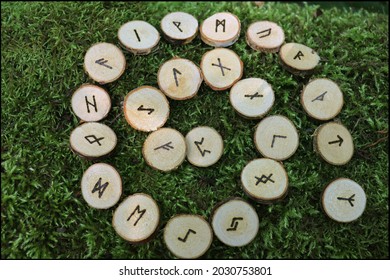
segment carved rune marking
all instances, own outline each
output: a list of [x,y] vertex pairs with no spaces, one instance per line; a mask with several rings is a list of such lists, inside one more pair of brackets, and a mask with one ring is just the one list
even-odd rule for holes
[[251,100],[257,97],[262,97],[264,96],[258,93],[257,91],[255,94],[251,95],[247,94],[249,95],[244,95],[244,97],[247,97],[251,99]]
[[194,142],[202,156],[203,158],[206,153],[211,153],[211,151],[210,150],[206,150],[206,149],[202,151],[202,148],[201,150],[200,145],[202,145],[204,140],[204,138],[203,136],[200,142],[198,141],[194,141]]
[[332,141],[327,143],[331,145],[334,144],[339,143],[339,146],[341,146],[344,140],[342,139],[344,138],[342,138],[338,135],[337,134],[338,140]]
[[223,26],[223,32],[225,32],[225,28],[226,20],[224,19],[220,21],[221,20],[216,19],[216,26],[215,31],[217,34],[218,30],[218,26],[221,25]]
[[144,108],[143,105],[139,105],[141,106],[136,110],[141,111],[148,111],[148,115],[152,114],[154,110],[153,108]]
[[181,28],[180,29],[181,22],[173,21],[173,24],[178,28],[180,32],[183,32]]
[[351,202],[355,200],[352,198],[356,195],[354,193],[352,196],[348,198],[338,197],[336,198],[339,200],[345,200],[349,202],[352,208],[353,207],[354,207],[353,203]]
[[179,85],[177,77],[177,73],[181,75],[183,74],[178,70],[175,68],[173,68],[173,73],[176,85],[178,88]]
[[260,183],[264,183],[265,185],[268,181],[272,181],[270,182],[274,183],[276,182],[271,179],[271,178],[273,174],[271,173],[267,178],[267,176],[263,174],[260,178],[256,176],[254,177],[257,179],[256,186]]
[[269,36],[271,33],[271,28],[255,33],[258,34],[267,33],[265,34],[260,36],[259,38],[261,38]]
[[134,31],[139,42],[141,41],[141,40],[135,28]]
[[138,204],[137,206],[128,218],[127,221],[129,221],[136,212],[136,210],[138,214],[140,214],[138,218],[134,224],[132,225],[135,226],[145,213],[146,211],[146,209],[144,209],[140,211],[140,207]]
[[94,62],[100,65],[104,66],[110,69],[112,69],[112,67],[106,64],[108,61],[109,60],[105,60],[106,59],[102,58],[97,60]]
[[220,58],[216,58],[218,59],[218,65],[213,63],[212,62],[212,66],[215,66],[220,67],[221,71],[223,76],[225,76],[223,68],[224,69],[231,71],[231,69],[222,65],[221,62]]
[[170,142],[169,142],[154,149],[155,150],[161,149],[161,148],[169,151],[170,149],[174,149],[174,147],[170,145],[172,142],[171,140]]
[[326,90],[325,92],[318,96],[314,99],[310,102],[313,102],[317,100],[322,101],[324,101],[324,97],[327,92]]
[[99,178],[99,179],[96,183],[92,191],[92,194],[96,192],[97,191],[98,191],[98,195],[99,199],[100,199],[106,189],[109,184],[109,182],[107,182],[102,185],[101,186],[101,182],[102,178]]
[[238,226],[238,222],[239,220],[243,220],[243,218],[241,217],[234,217],[231,222],[230,228],[227,228],[226,231],[236,231]]
[[93,95],[93,103],[89,102],[89,101],[86,95],[85,98],[87,108],[87,112],[90,113],[89,106],[90,105],[94,107],[95,108],[95,112],[98,112],[97,107],[96,101],[95,99],[95,95]]
[[[99,145],[100,147],[101,145],[100,140],[103,140],[104,138],[105,137],[98,138],[94,135],[87,135],[89,136],[85,136],[85,139],[91,144],[95,143],[96,141]],[[94,140],[95,141],[91,141],[90,138],[93,138]]]
[[304,55],[301,51],[298,51],[298,52],[294,58],[294,61],[297,57],[300,61],[301,60],[301,56],[305,56]]
[[186,234],[184,238],[182,238],[178,237],[178,240],[184,243],[185,243],[190,233],[196,234],[196,231],[195,231],[191,229],[189,229]]
[[273,140],[272,141],[271,148],[273,148],[275,140],[275,138],[287,138],[287,136],[279,135],[273,135]]

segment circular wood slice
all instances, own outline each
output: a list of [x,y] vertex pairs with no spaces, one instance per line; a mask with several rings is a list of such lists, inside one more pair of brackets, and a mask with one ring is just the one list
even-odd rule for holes
[[173,58],[160,66],[157,76],[157,81],[160,89],[169,97],[176,100],[183,100],[191,98],[196,95],[201,85],[203,80],[201,72],[199,68],[191,61],[186,59],[178,58]]
[[134,54],[139,55],[146,55],[150,53],[157,48],[160,39],[160,35],[157,29],[153,26],[147,22],[143,21],[136,20],[128,22],[121,26],[118,32],[118,38],[122,46],[126,49]]
[[109,95],[106,90],[100,87],[90,84],[84,84],[77,89],[72,95],[71,104],[73,112],[82,120],[87,122],[94,121],[99,121],[106,117],[110,110],[111,106],[111,100]]
[[331,164],[336,165],[343,165],[348,163],[351,159],[353,155],[354,151],[354,146],[352,137],[350,133],[347,128],[340,124],[336,122],[329,122],[317,128],[316,132],[315,130],[314,145],[315,149],[325,161]]
[[233,44],[238,40],[240,33],[241,26],[239,18],[235,15],[227,12],[221,12],[213,15],[203,21],[200,27],[200,36],[203,42],[210,46],[219,47],[227,47]]
[[117,142],[117,137],[114,131],[109,127],[107,125],[96,122],[88,122],[80,125],[73,130],[70,136],[70,143],[72,150],[81,156],[91,160],[100,158],[109,154],[113,151],[116,146]]
[[235,110],[241,115],[248,118],[260,118],[267,114],[273,105],[275,98],[274,93],[271,86],[264,80],[259,78],[249,78],[238,81],[236,84],[234,84],[230,91],[230,102]]
[[220,134],[213,128],[205,126],[202,126],[192,129],[185,137],[187,149],[187,158],[190,163],[196,166],[203,167],[207,167],[212,165],[216,163],[221,157],[223,153],[223,140]]
[[315,79],[311,81],[306,85],[302,91],[301,96],[301,103],[304,109],[309,116],[322,121],[331,119],[337,116],[340,112],[343,106],[343,94],[340,89],[336,83],[328,79],[321,78],[319,79]]
[[275,116],[270,116],[262,120],[257,126],[254,139],[257,150],[264,156],[270,158],[281,161],[287,159],[293,155],[296,151],[298,147],[299,143],[299,138],[298,133],[293,123],[287,118],[283,116],[277,115],[273,115]]
[[257,235],[259,228],[259,218],[254,208],[248,203],[242,199],[237,197],[238,198],[233,198],[219,205],[217,205],[213,211],[211,218],[211,224],[215,234],[220,241],[229,246],[238,247],[244,246],[250,243]]
[[168,249],[177,257],[183,259],[195,259],[201,257],[209,248],[213,239],[213,233],[211,228],[207,221],[202,217],[198,215],[188,215],[180,214],[171,218],[166,225],[164,231],[164,241]]
[[163,93],[154,87],[148,86],[142,86],[129,92],[125,98],[124,103],[124,114],[127,121],[134,129],[147,132],[154,131],[163,126],[169,117],[169,102]]
[[351,222],[359,218],[363,213],[365,209],[366,203],[366,195],[362,187],[354,181],[346,178],[339,178],[330,183],[325,189],[322,195],[322,207],[327,215],[332,219],[338,222],[342,222],[346,223]]
[[101,209],[107,209],[115,205],[119,200],[122,193],[122,182],[121,177],[117,171],[113,166],[103,163],[98,163],[89,167],[84,173],[81,182],[81,189],[84,200],[88,203],[88,205],[94,208]]
[[246,194],[253,199],[259,202],[271,202],[282,199],[287,194],[288,188],[288,176],[282,164],[274,160],[266,158],[262,158],[253,160],[246,165],[242,171],[241,176],[241,180],[243,189]]
[[182,134],[176,130],[171,128],[161,128],[148,136],[144,143],[142,152],[145,160],[148,165],[156,169],[163,171],[170,171],[177,168],[184,161],[186,153],[186,145],[185,140]]
[[311,73],[318,64],[319,64],[320,58],[316,52],[310,48],[304,45],[296,43],[288,43],[283,45],[280,49],[279,54],[281,61],[287,70],[294,74],[306,74]]
[[118,79],[122,75],[124,71],[126,66],[126,62],[125,57],[121,50],[116,46],[112,44],[103,42],[95,44],[89,48],[85,55],[84,60],[84,71],[88,74],[90,78],[101,84],[104,84],[112,82]]
[[193,16],[187,13],[183,12],[174,12],[166,15],[161,21],[161,29],[166,40],[171,43],[181,45],[189,43],[196,37],[198,30],[199,25],[197,19]]
[[115,230],[120,237],[132,243],[144,243],[149,241],[157,230],[160,220],[160,212],[157,202],[150,196],[143,193],[137,193],[127,197],[117,208],[114,213],[112,223]]
[[202,71],[206,84],[216,91],[220,90],[224,90],[229,88],[239,80],[240,80],[243,74],[243,63],[240,58],[236,53],[229,49],[221,48],[217,48],[207,52],[202,56],[200,67]]
[[251,24],[248,28],[246,34],[246,40],[248,45],[254,50],[272,53],[278,52],[282,44],[284,43],[285,37],[283,29],[274,22],[266,21],[259,21]]

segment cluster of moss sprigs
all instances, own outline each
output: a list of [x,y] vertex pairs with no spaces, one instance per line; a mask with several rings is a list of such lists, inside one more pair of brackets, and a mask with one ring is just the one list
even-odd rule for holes
[[[166,126],[175,128],[184,135],[196,126],[207,125],[215,128],[223,137],[225,146],[224,155],[216,165],[201,169],[184,162],[176,172],[164,173],[152,169],[145,164],[140,150],[147,134],[131,129],[124,119],[121,105],[126,94],[140,85],[157,86],[156,75],[161,64],[174,56],[186,58],[199,64],[202,54],[211,49],[198,38],[186,46],[174,46],[161,39],[158,51],[147,56],[126,55],[128,66],[122,77],[116,82],[105,86],[112,98],[112,109],[105,122],[116,132],[119,140],[115,155],[103,161],[115,166],[122,176],[124,186],[122,199],[135,192],[149,193],[161,206],[161,226],[155,239],[145,245],[134,246],[121,239],[115,232],[111,224],[113,209],[102,211],[90,208],[80,194],[80,182],[83,172],[92,164],[71,153],[68,137],[79,121],[70,108],[71,92],[83,83],[92,82],[83,71],[83,56],[92,44],[102,41],[118,44],[117,33],[120,26],[133,19],[144,20],[157,27],[168,12],[183,11],[192,14],[201,22],[216,12],[227,11],[238,15],[242,25],[241,38],[231,47],[244,61],[244,77],[258,77],[267,80],[274,89],[276,101],[269,115],[280,114],[289,117],[300,131],[300,145],[294,156],[284,162],[290,181],[289,193],[283,201],[270,206],[252,202],[260,216],[260,231],[253,242],[243,248],[229,248],[215,238],[210,249],[203,257],[208,259],[245,258],[293,259],[308,258],[388,258],[388,176],[388,16],[360,11],[355,13],[335,9],[323,10],[323,14],[315,16],[316,6],[268,2],[260,8],[249,2],[157,2],[127,3],[111,2],[73,3],[13,2],[1,4],[2,37],[1,44],[2,95],[1,100],[1,181],[1,258],[89,258],[158,259],[173,258],[162,241],[163,228],[171,216],[181,213],[192,213],[209,217],[212,206],[230,196],[246,197],[240,187],[240,172],[248,161],[260,157],[253,143],[254,128],[258,121],[244,119],[235,113],[228,99],[228,91],[214,92],[203,83],[197,96],[187,101],[170,101],[171,113]],[[260,19],[277,22],[285,31],[286,41],[305,44],[318,52],[323,60],[312,78],[325,77],[338,83],[344,94],[345,104],[338,118],[352,133],[356,150],[352,160],[348,165],[338,167],[327,164],[314,153],[312,148],[313,132],[320,122],[309,119],[299,103],[300,91],[309,79],[291,75],[279,65],[277,54],[266,54],[254,51],[247,46],[244,37],[249,24]],[[366,211],[358,221],[348,224],[335,223],[321,211],[320,198],[323,187],[336,177],[348,177],[362,185],[368,198]]]

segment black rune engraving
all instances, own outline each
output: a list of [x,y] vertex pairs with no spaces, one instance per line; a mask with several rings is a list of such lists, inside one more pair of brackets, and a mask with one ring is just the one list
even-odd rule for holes
[[339,143],[339,146],[341,146],[344,140],[342,139],[344,138],[342,138],[338,135],[337,134],[338,140],[332,141],[327,143],[330,145]]
[[273,174],[272,173],[268,176],[267,176],[263,174],[260,178],[256,176],[254,177],[257,179],[256,186],[260,183],[264,183],[265,185],[268,181],[272,181],[270,182],[274,183],[276,182],[271,179],[271,178]]
[[183,32],[181,28],[180,29],[181,22],[173,21],[173,24],[177,27],[180,32]]
[[272,141],[271,148],[273,148],[274,144],[276,138],[287,138],[287,136],[279,135],[273,135],[273,140]]
[[301,56],[305,56],[304,55],[301,51],[298,51],[298,52],[294,58],[294,61],[297,57],[300,61],[301,60]]
[[253,98],[263,97],[263,95],[262,95],[257,92],[255,94],[251,95],[248,94],[243,96],[246,97],[250,98],[250,100],[255,99]]
[[172,141],[169,142],[165,144],[155,148],[154,150],[163,149],[167,150],[168,152],[170,149],[174,149],[173,145],[172,147],[171,145]]
[[87,108],[87,112],[90,113],[89,105],[93,106],[95,108],[95,112],[98,112],[97,107],[96,101],[95,99],[95,95],[93,95],[93,103],[89,102],[89,101],[86,95],[85,98]]
[[353,207],[354,207],[353,203],[351,202],[355,200],[352,198],[356,195],[354,193],[352,196],[348,198],[338,197],[336,198],[339,200],[344,200],[349,202],[352,208]]
[[109,182],[107,182],[102,185],[101,186],[101,182],[102,178],[99,178],[99,179],[96,183],[92,191],[92,194],[96,192],[97,191],[98,191],[98,195],[99,199],[101,198],[104,192],[109,184]]
[[137,206],[128,218],[127,221],[129,221],[136,212],[136,210],[138,214],[140,214],[138,218],[133,225],[134,226],[136,226],[138,222],[142,217],[145,214],[146,210],[147,209],[140,210],[140,206],[138,204]]
[[173,73],[176,85],[178,88],[179,85],[177,77],[177,74],[181,74],[179,75],[183,74],[178,70],[175,68],[173,68]]
[[136,29],[134,29],[134,31],[139,42],[141,42],[141,40]]
[[259,35],[264,33],[264,35],[262,35],[258,38],[261,38],[269,36],[271,33],[271,28],[255,33],[258,34],[259,34]]
[[148,111],[148,115],[152,114],[154,111],[154,109],[152,108],[144,108],[143,104],[142,106],[141,104],[140,107],[136,110],[141,111]]
[[211,151],[204,149],[206,150],[202,150],[200,147],[201,144],[202,146],[204,139],[204,137],[202,137],[201,141],[194,141],[194,142],[202,156],[203,157],[204,157],[206,153],[211,153]]
[[221,25],[223,26],[223,32],[225,32],[225,28],[226,20],[224,19],[220,21],[221,20],[216,19],[216,26],[215,31],[217,34],[218,30],[218,26]]
[[231,222],[230,228],[227,228],[226,231],[236,231],[238,226],[238,222],[239,220],[243,220],[243,218],[241,217],[234,217]]
[[94,62],[100,65],[104,66],[110,69],[111,69],[113,68],[109,65],[107,64],[105,64],[109,61],[104,59],[104,58],[102,58],[97,60]]
[[178,240],[184,243],[185,243],[190,233],[196,234],[196,231],[195,231],[191,229],[189,229],[186,234],[184,238],[178,237]]
[[[99,145],[100,147],[101,145],[100,140],[103,140],[104,138],[105,137],[98,138],[94,135],[87,135],[89,136],[85,136],[85,139],[91,144],[95,143],[96,141]],[[93,141],[92,141],[89,139],[93,139]]]
[[314,99],[310,102],[313,102],[317,100],[320,101],[324,101],[324,97],[327,92],[326,90],[325,92],[318,96]]
[[220,67],[221,71],[223,76],[225,76],[224,71],[224,69],[231,71],[231,69],[222,65],[221,62],[220,58],[216,58],[218,59],[218,65],[213,63],[212,62],[212,66],[215,66]]

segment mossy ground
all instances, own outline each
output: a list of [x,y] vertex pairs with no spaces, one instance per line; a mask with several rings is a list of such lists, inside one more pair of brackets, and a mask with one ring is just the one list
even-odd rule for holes
[[[314,16],[317,7],[283,3],[267,3],[260,8],[249,2],[176,2],[166,3],[70,2],[66,3],[10,2],[1,5],[2,30],[1,35],[1,159],[1,258],[96,259],[164,259],[173,257],[164,244],[162,239],[164,225],[174,214],[185,213],[198,214],[208,218],[213,205],[230,196],[241,196],[255,206],[260,218],[260,230],[253,243],[241,248],[229,248],[215,238],[204,259],[334,259],[388,259],[388,15],[327,8],[318,18]],[[134,246],[121,239],[110,225],[114,208],[107,210],[91,209],[81,196],[80,181],[83,173],[92,163],[82,159],[69,150],[69,134],[79,123],[70,106],[71,92],[83,83],[92,82],[83,71],[83,56],[92,44],[102,41],[118,44],[117,31],[122,24],[133,19],[144,20],[159,28],[160,20],[168,13],[174,11],[190,12],[201,21],[216,12],[229,11],[240,17],[242,27],[241,38],[231,47],[244,61],[244,78],[255,77],[266,79],[275,91],[276,101],[269,115],[281,114],[293,121],[300,133],[300,145],[295,155],[284,162],[290,181],[289,193],[283,201],[272,205],[257,204],[244,195],[240,185],[240,172],[248,161],[260,157],[253,143],[254,128],[258,121],[244,119],[236,114],[229,102],[228,91],[215,92],[203,83],[197,96],[187,101],[170,101],[171,114],[165,126],[174,128],[185,134],[196,126],[207,125],[215,128],[223,137],[225,146],[224,155],[218,163],[208,168],[197,168],[185,161],[175,172],[162,173],[147,166],[140,150],[148,134],[131,129],[123,115],[121,103],[128,92],[141,85],[157,86],[156,74],[161,64],[174,56],[184,57],[199,64],[202,55],[212,48],[202,43],[199,37],[186,46],[174,46],[162,39],[156,52],[146,56],[135,56],[126,52],[127,68],[120,80],[105,86],[112,98],[112,110],[103,123],[108,124],[118,135],[117,153],[103,161],[116,167],[122,176],[124,186],[122,199],[135,192],[149,193],[161,207],[161,226],[154,240],[144,245]],[[337,167],[326,163],[312,150],[313,132],[322,123],[308,118],[299,101],[300,91],[310,78],[325,77],[338,83],[344,94],[345,104],[338,118],[352,133],[355,146],[354,158],[347,165]],[[277,54],[266,54],[253,51],[245,42],[245,32],[250,23],[265,19],[277,22],[285,31],[286,41],[305,44],[318,52],[322,60],[316,72],[310,77],[295,77],[280,66]],[[348,224],[332,222],[323,212],[320,205],[321,192],[328,183],[338,177],[351,178],[363,186],[367,195],[367,207],[359,221]]]

